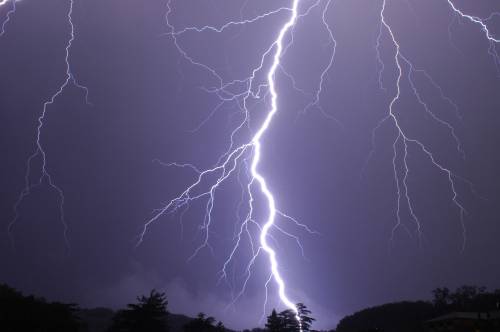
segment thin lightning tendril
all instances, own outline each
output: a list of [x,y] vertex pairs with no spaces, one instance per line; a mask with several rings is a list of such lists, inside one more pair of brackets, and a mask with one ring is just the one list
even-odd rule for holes
[[16,2],[20,0],[3,0],[1,1],[0,2],[0,8],[8,3],[11,3],[11,7],[7,12],[4,20],[1,24],[0,31],[0,38],[4,35],[6,31],[6,27],[11,20],[12,16],[15,14],[16,10]]
[[[72,45],[75,39],[75,27],[73,21],[73,14],[74,0],[70,0],[67,15],[67,21],[70,27],[69,38],[65,47],[65,63],[66,67],[65,74],[65,78],[63,82],[52,96],[48,100],[44,102],[42,111],[38,118],[38,124],[36,128],[36,132],[35,151],[27,158],[24,187],[20,193],[17,200],[14,205],[14,217],[8,225],[8,232],[13,246],[14,244],[13,229],[20,216],[20,207],[26,197],[30,195],[35,188],[42,185],[45,181],[58,195],[59,218],[63,228],[63,237],[66,248],[69,253],[70,245],[68,235],[68,225],[65,218],[64,208],[65,196],[63,190],[55,182],[47,167],[47,157],[45,149],[41,142],[41,138],[44,124],[49,107],[53,105],[58,97],[62,95],[68,86],[72,85],[84,91],[85,97],[85,101],[89,106],[88,95],[88,89],[77,81],[71,70],[70,59],[70,53]],[[32,164],[37,158],[41,158],[40,174],[35,182],[31,182],[32,170]]]
[[323,70],[320,75],[320,82],[313,99],[305,108],[303,112],[306,112],[308,109],[316,107],[320,112],[324,116],[329,119],[333,120],[340,125],[340,122],[334,117],[326,112],[323,108],[320,103],[320,98],[323,91],[323,87],[325,79],[328,73],[333,66],[336,52],[337,42],[334,36],[332,29],[327,20],[327,14],[333,0],[328,0],[321,13],[321,21],[326,30],[328,34],[328,43],[331,47],[331,54],[327,66]]
[[[419,140],[408,135],[399,121],[398,115],[395,111],[395,106],[399,100],[401,95],[401,82],[404,72],[402,63],[406,63],[409,69],[407,79],[414,95],[418,102],[424,109],[427,114],[438,123],[446,127],[450,132],[456,143],[457,150],[461,156],[465,158],[465,154],[461,147],[461,143],[456,134],[455,129],[451,124],[432,112],[428,105],[423,99],[416,86],[412,75],[417,72],[422,73],[440,93],[441,97],[452,105],[457,110],[456,105],[447,97],[443,93],[441,88],[426,71],[417,68],[402,54],[400,45],[392,29],[385,16],[386,4],[386,0],[383,0],[380,14],[381,28],[378,36],[376,45],[377,53],[377,58],[381,66],[379,73],[379,85],[383,90],[382,80],[383,62],[381,59],[379,50],[381,38],[384,29],[387,32],[395,49],[394,56],[394,62],[397,68],[396,91],[390,102],[388,115],[381,120],[375,128],[372,137],[373,138],[377,129],[387,121],[391,121],[397,131],[397,135],[393,142],[393,157],[392,162],[394,179],[396,187],[396,223],[392,229],[391,242],[396,231],[402,225],[401,208],[401,202],[404,200],[409,211],[410,216],[416,226],[416,230],[420,242],[422,235],[422,225],[414,210],[414,205],[409,195],[408,178],[409,174],[408,157],[408,151],[409,145],[413,145],[427,157],[433,166],[443,173],[447,178],[452,197],[451,200],[458,211],[462,230],[463,241],[462,242],[462,250],[465,250],[466,238],[466,230],[464,217],[467,212],[459,199],[456,180],[462,180],[469,186],[470,182],[457,175],[451,170],[438,161],[431,149]],[[402,180],[398,174],[397,159],[399,155],[398,147],[402,143],[404,153],[402,157],[403,165],[403,175]],[[489,32],[487,32],[488,39],[490,37]],[[456,9],[450,2],[454,9]]]

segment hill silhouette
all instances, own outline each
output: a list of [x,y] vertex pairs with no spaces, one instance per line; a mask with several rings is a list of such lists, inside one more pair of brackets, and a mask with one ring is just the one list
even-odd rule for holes
[[437,288],[432,291],[433,297],[432,301],[404,301],[380,305],[359,311],[342,319],[337,326],[335,332],[369,332],[373,331],[394,332],[417,332],[426,330],[424,325],[427,321],[436,317],[459,312],[464,313],[485,313],[497,312],[500,308],[500,290],[496,290],[492,292],[488,292],[485,287],[481,287],[465,285],[458,288],[454,291],[451,291],[447,288]]
[[421,301],[413,302],[404,301],[401,302],[386,304],[362,310],[346,317],[341,320],[337,327],[336,332],[351,332],[372,331],[399,332],[403,331],[408,332],[419,332],[424,330],[423,323],[431,318],[435,317],[436,313],[433,303]]

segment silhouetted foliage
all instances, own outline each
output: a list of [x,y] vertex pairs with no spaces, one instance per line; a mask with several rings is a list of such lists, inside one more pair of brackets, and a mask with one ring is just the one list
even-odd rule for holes
[[289,309],[283,311],[279,313],[279,315],[283,322],[283,331],[286,332],[299,332],[300,330],[298,320],[296,319],[296,315],[294,311],[293,311]]
[[481,287],[465,285],[456,289],[455,292],[451,292],[446,288],[438,288],[433,291],[434,298],[433,299],[433,303],[436,309],[440,313],[444,313],[456,311],[465,311],[482,312],[494,310],[497,310],[500,303],[500,289],[492,292],[487,292],[485,287]]
[[168,302],[167,302],[165,294],[152,290],[149,296],[142,296],[137,298],[138,303],[130,304],[127,305],[127,309],[119,311],[113,318],[113,323],[108,332],[168,332],[168,328],[167,319],[168,315],[167,306]]
[[219,321],[215,325],[215,318],[207,315],[201,312],[197,316],[196,318],[191,320],[183,326],[183,331],[186,332],[233,332],[227,329],[221,321]]
[[[209,316],[208,317],[203,313],[198,313],[197,318],[192,320],[183,327],[184,332],[212,332],[216,331],[217,326],[214,326],[215,319],[213,317]],[[222,328],[223,326],[221,322]],[[218,327],[220,328],[219,324]]]
[[267,319],[265,326],[269,332],[280,332],[284,331],[284,323],[282,319],[277,313],[275,309],[273,309],[271,315],[268,316]]
[[299,332],[302,326],[302,331],[309,331],[312,323],[315,319],[310,316],[311,312],[303,303],[298,303],[296,306],[298,311],[298,315],[300,318],[300,326],[295,312],[289,309],[281,312],[278,315],[273,308],[272,314],[267,317],[267,322],[265,326],[269,332]]
[[433,303],[436,309],[441,312],[441,311],[445,311],[447,307],[450,303],[450,291],[448,288],[444,287],[445,288],[437,288],[432,291],[433,295]]
[[224,325],[220,320],[215,327],[215,331],[218,332],[226,332],[227,330]]
[[78,331],[81,326],[80,322],[76,314],[78,307],[73,304],[66,304],[55,302],[48,303],[44,299],[31,296],[24,296],[19,292],[5,285],[0,285],[0,331],[4,332],[27,332],[31,331],[44,332],[69,332]]
[[[113,315],[113,311],[105,308],[87,309],[79,309],[76,305],[51,302],[32,296],[24,296],[13,288],[0,284],[0,332],[103,332],[109,325],[108,332],[168,332],[170,324],[173,332],[230,332],[221,321],[216,322],[214,318],[201,313],[194,319],[181,315],[170,315],[167,310],[167,301],[165,295],[154,290],[147,296],[137,297],[137,303],[128,304],[126,309],[122,310]],[[500,310],[500,290],[489,292],[483,287],[465,285],[451,292],[447,287],[433,289],[433,301],[402,302],[386,304],[363,310],[342,319],[335,330],[329,332],[424,332],[426,322],[434,318],[454,312],[474,312],[479,317],[479,313],[489,313]],[[265,324],[266,330],[259,328],[243,331],[250,332],[298,332],[300,328],[294,310],[285,310],[279,313],[273,309]],[[303,303],[297,303],[297,307],[303,331],[311,331],[311,325],[315,319],[311,317],[311,312]]]
[[296,306],[298,311],[298,315],[300,319],[302,331],[309,331],[312,324],[315,319],[310,316],[311,312],[303,303],[297,303]]

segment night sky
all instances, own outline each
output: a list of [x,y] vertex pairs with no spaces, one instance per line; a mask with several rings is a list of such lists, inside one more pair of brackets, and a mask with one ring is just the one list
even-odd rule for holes
[[[204,240],[203,222],[206,197],[175,213],[163,215],[149,227],[140,246],[135,247],[144,223],[197,179],[190,168],[165,167],[164,162],[191,163],[201,169],[212,167],[227,149],[231,132],[241,122],[242,114],[235,103],[226,103],[213,112],[221,100],[205,90],[218,83],[207,70],[189,63],[176,48],[165,19],[167,1],[75,0],[73,16],[75,39],[70,50],[71,73],[89,91],[89,103],[85,103],[85,91],[70,83],[47,110],[41,137],[51,178],[64,192],[68,247],[65,243],[64,228],[59,215],[58,193],[45,181],[22,200],[9,238],[8,226],[15,216],[13,207],[24,187],[27,158],[35,151],[36,125],[44,105],[65,81],[65,49],[70,33],[67,17],[69,0],[20,0],[0,40],[0,282],[49,299],[80,303],[83,307],[108,306],[116,309],[154,288],[166,291],[171,312],[193,315],[202,310],[236,329],[259,326],[269,271],[266,255],[258,257],[244,294],[231,306],[231,300],[241,287],[250,254],[249,241],[245,237],[226,281],[218,282],[221,268],[234,245],[233,234],[247,211],[238,204],[243,194],[235,176],[217,189],[209,236],[212,249],[204,248],[193,259],[187,260]],[[306,303],[318,320],[314,328],[333,328],[340,318],[357,310],[391,301],[430,298],[432,288],[473,284],[500,289],[500,178],[497,171],[500,167],[500,67],[480,26],[453,15],[447,0],[387,0],[385,15],[405,56],[418,69],[424,69],[456,105],[456,110],[421,71],[412,75],[421,97],[438,117],[453,126],[466,156],[462,157],[448,127],[434,120],[417,101],[408,80],[408,65],[402,62],[401,96],[393,108],[405,133],[426,145],[437,161],[455,173],[457,200],[466,210],[463,228],[447,175],[434,166],[416,145],[408,144],[408,196],[422,227],[420,236],[402,192],[400,226],[396,228],[397,189],[392,162],[397,131],[391,121],[383,122],[375,132],[372,150],[372,131],[387,114],[396,90],[397,68],[394,61],[394,45],[385,29],[380,40],[380,58],[384,64],[381,90],[376,47],[382,1],[371,0],[333,0],[326,16],[337,43],[334,63],[325,77],[319,107],[304,108],[312,101],[333,46],[320,16],[327,1],[322,1],[295,25],[293,44],[282,59],[284,70],[276,73],[279,110],[263,140],[260,168],[275,196],[279,209],[320,233],[311,234],[282,219],[283,229],[300,238],[305,257],[293,238],[275,231],[273,239],[291,300]],[[215,69],[226,82],[249,77],[291,13],[283,11],[251,24],[234,26],[222,32],[185,33],[177,40],[193,59]],[[290,1],[241,0],[173,0],[169,21],[177,30],[244,20],[290,5]],[[453,1],[465,13],[483,18],[500,11],[498,0]],[[259,128],[270,101],[264,97],[260,104],[253,101],[247,131],[235,138],[240,144]],[[404,173],[404,145],[398,140],[395,162],[400,186]],[[267,310],[281,308],[274,283],[270,283]],[[260,224],[267,211],[257,189],[255,221]],[[29,181],[36,182],[40,176],[41,158],[33,159]],[[487,21],[491,34],[500,37],[500,14]],[[0,7],[0,20],[5,19],[10,3]],[[303,0],[301,14],[316,1]],[[243,164],[237,175],[248,178]],[[259,79],[264,83],[266,68]]]

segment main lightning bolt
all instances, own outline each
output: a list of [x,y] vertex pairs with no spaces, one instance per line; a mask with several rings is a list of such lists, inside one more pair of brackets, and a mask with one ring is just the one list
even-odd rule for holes
[[252,140],[254,148],[254,154],[251,169],[252,176],[260,185],[261,190],[268,202],[269,214],[268,220],[263,227],[260,236],[260,242],[263,248],[268,254],[271,266],[272,274],[279,288],[279,295],[281,300],[285,305],[296,313],[296,317],[300,324],[300,319],[297,308],[288,298],[285,291],[285,283],[280,274],[278,268],[278,263],[276,259],[276,253],[268,243],[267,236],[270,228],[275,224],[276,211],[276,206],[274,197],[268,187],[264,177],[259,173],[257,168],[261,157],[261,138],[267,130],[275,114],[278,110],[277,99],[277,95],[274,78],[277,69],[280,64],[280,60],[283,49],[283,39],[288,30],[293,26],[296,20],[299,0],[294,0],[292,7],[292,14],[288,22],[283,26],[275,43],[276,51],[274,56],[273,63],[268,73],[267,77],[269,88],[271,95],[271,109],[262,125]]
[[[14,227],[20,216],[20,207],[26,197],[32,193],[32,190],[46,182],[58,195],[59,218],[63,228],[63,236],[66,247],[69,251],[70,246],[67,234],[68,232],[68,225],[65,219],[64,210],[65,197],[62,189],[57,185],[47,167],[47,157],[46,152],[41,142],[41,138],[45,119],[48,113],[49,107],[53,105],[58,97],[62,95],[67,87],[72,85],[84,91],[86,103],[90,105],[88,98],[88,89],[77,81],[71,70],[70,59],[70,53],[72,45],[75,39],[75,27],[73,21],[73,14],[74,0],[70,0],[67,15],[67,19],[70,29],[69,36],[65,48],[65,76],[64,80],[53,95],[49,99],[44,102],[42,111],[38,118],[38,123],[36,130],[35,150],[28,158],[26,164],[25,181],[23,190],[20,193],[17,200],[14,205],[14,217],[8,225],[8,232],[12,243],[14,246],[14,240],[12,232]],[[37,158],[41,159],[40,174],[35,182],[31,182],[32,170],[32,164]]]
[[[277,209],[275,198],[264,176],[258,169],[262,156],[262,139],[268,130],[278,109],[278,95],[275,78],[279,69],[284,70],[281,61],[283,55],[292,42],[286,44],[285,39],[294,27],[298,18],[306,15],[321,2],[318,0],[303,13],[299,14],[299,0],[294,0],[290,7],[283,7],[252,18],[229,22],[220,26],[189,27],[176,30],[169,20],[169,16],[172,12],[171,1],[167,2],[166,23],[170,30],[166,35],[171,36],[175,46],[181,55],[187,62],[204,70],[216,80],[217,86],[204,88],[205,91],[215,94],[221,101],[195,131],[205,123],[224,103],[235,103],[242,113],[243,119],[230,135],[230,144],[225,153],[221,155],[213,168],[202,170],[190,164],[180,163],[162,163],[163,165],[190,169],[197,175],[196,180],[178,196],[156,212],[154,216],[145,223],[137,244],[142,242],[149,226],[164,214],[181,211],[181,218],[191,201],[207,197],[204,222],[201,228],[204,232],[202,244],[196,249],[190,259],[196,256],[202,248],[211,248],[209,241],[209,229],[212,223],[212,215],[215,199],[215,193],[222,183],[232,176],[236,177],[242,189],[242,195],[237,214],[238,219],[243,205],[244,197],[248,197],[246,216],[235,232],[235,244],[220,272],[220,280],[227,280],[227,268],[231,263],[243,240],[243,236],[247,236],[251,247],[252,257],[246,266],[245,277],[242,288],[234,298],[232,304],[242,295],[251,276],[251,270],[261,252],[267,254],[271,274],[266,284],[266,302],[267,300],[267,287],[272,279],[277,285],[279,298],[283,305],[294,312],[300,327],[301,323],[297,308],[287,295],[285,281],[280,272],[277,254],[269,240],[277,242],[270,232],[272,228],[295,240],[303,251],[298,238],[278,225],[276,220],[278,216],[310,233],[314,232],[293,218]],[[251,75],[244,79],[225,82],[219,73],[211,67],[196,60],[183,49],[178,38],[184,34],[210,32],[221,33],[231,28],[254,23],[285,12],[291,13],[286,22],[282,25],[276,38],[263,54],[257,67],[251,70]],[[244,130],[249,128],[249,119],[252,108],[265,102],[269,100],[270,105],[264,120],[247,142],[240,145],[236,143],[237,138]],[[261,224],[254,219],[254,198],[256,186],[267,203],[267,219]],[[259,75],[270,57],[271,62],[264,81],[259,81]],[[251,232],[252,227],[259,231],[258,244],[254,242]],[[197,192],[203,186],[205,179],[214,179],[207,189]],[[251,101],[255,101],[255,105],[250,106]],[[241,168],[246,170],[242,175]],[[246,177],[246,181],[241,178]]]

